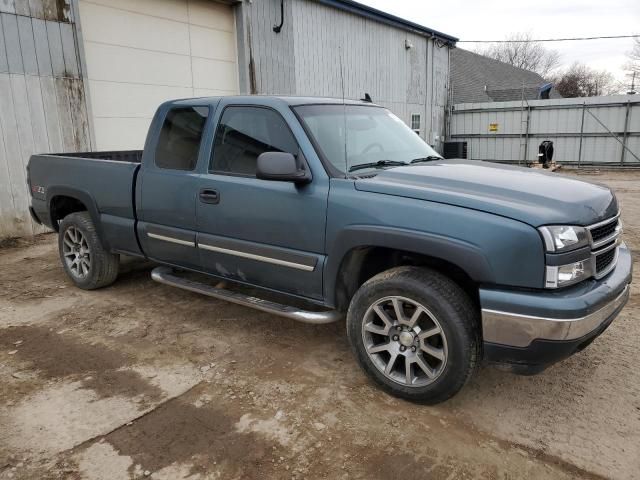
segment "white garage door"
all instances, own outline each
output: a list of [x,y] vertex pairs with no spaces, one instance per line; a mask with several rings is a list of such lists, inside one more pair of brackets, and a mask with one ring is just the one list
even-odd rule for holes
[[165,100],[185,97],[234,94],[238,93],[237,64],[234,15],[232,8],[212,0],[80,0],[80,21],[89,82],[90,102],[96,140],[95,148],[100,150],[119,149],[141,149],[153,114],[158,105]]

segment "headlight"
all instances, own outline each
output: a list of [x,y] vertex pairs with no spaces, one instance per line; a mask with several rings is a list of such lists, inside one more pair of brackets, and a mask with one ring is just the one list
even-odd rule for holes
[[592,276],[593,274],[592,267],[592,263],[590,259],[587,259],[573,263],[559,266],[546,266],[546,273],[545,286],[548,288],[557,288],[577,283]]
[[590,243],[588,232],[586,228],[577,226],[547,226],[538,228],[544,240],[547,252],[563,252],[586,246]]

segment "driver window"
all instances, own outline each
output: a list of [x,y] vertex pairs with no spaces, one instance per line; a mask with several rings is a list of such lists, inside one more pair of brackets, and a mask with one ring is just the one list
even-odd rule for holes
[[267,108],[236,106],[225,108],[216,131],[212,158],[209,171],[218,173],[247,176],[255,176],[258,156],[265,152],[287,152],[296,155],[298,151],[298,146],[288,126],[282,117],[275,111]]

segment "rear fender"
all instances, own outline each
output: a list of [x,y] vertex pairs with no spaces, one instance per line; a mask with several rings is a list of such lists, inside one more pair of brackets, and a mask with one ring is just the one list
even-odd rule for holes
[[109,250],[109,245],[106,244],[101,225],[99,211],[95,201],[89,193],[80,189],[63,186],[55,186],[47,189],[47,201],[49,219],[52,228],[56,231],[58,231],[58,225],[52,216],[52,200],[56,197],[62,196],[76,199],[84,205],[89,213],[99,238],[105,250]]

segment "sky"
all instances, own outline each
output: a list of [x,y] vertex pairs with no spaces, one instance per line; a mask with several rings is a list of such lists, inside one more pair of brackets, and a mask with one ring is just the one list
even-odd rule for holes
[[[464,40],[491,40],[502,39],[513,32],[530,32],[537,38],[549,38],[640,34],[640,0],[536,0],[492,0],[476,1],[450,0],[437,2],[420,0],[357,0],[365,4]],[[556,42],[544,44],[549,48],[556,49],[561,55],[560,61],[564,67],[576,61],[584,63],[593,68],[609,70],[619,80],[625,80],[625,73],[622,67],[627,60],[625,53],[632,48],[633,39],[610,39],[573,42]],[[458,43],[459,47],[472,50],[485,44]]]

